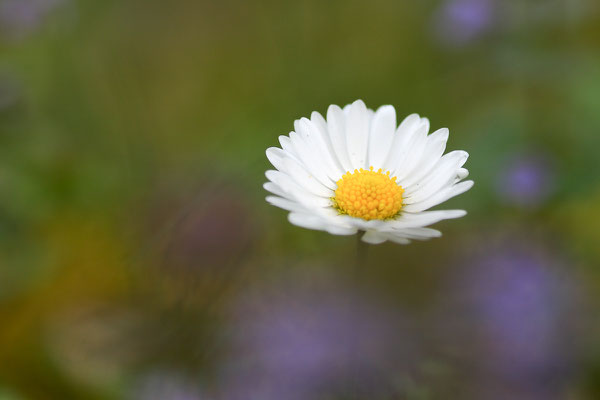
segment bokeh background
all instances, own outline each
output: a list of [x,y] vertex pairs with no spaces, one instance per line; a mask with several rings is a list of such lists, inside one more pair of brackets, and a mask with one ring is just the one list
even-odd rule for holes
[[[443,399],[600,399],[600,173],[600,4],[595,0],[564,0],[318,1],[0,0],[0,399],[153,399],[170,400]],[[356,240],[290,226],[285,212],[267,205],[262,184],[269,166],[264,151],[293,128],[293,120],[359,98],[372,108],[392,103],[401,117],[416,112],[431,119],[432,128],[450,127],[449,149],[467,149],[474,188],[443,206],[469,210],[466,218],[437,224],[444,237],[407,246],[387,244],[370,247],[366,267],[355,267]]]

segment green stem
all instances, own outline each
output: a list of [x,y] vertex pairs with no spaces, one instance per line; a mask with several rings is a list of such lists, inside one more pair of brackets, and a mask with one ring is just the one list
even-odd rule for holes
[[357,242],[356,265],[357,271],[356,282],[360,281],[360,271],[364,269],[367,265],[368,244],[362,241],[361,238],[364,231],[359,231],[357,235]]
[[[355,269],[351,278],[355,287],[357,291],[367,265],[368,249],[369,245],[361,240],[361,238],[364,233],[363,231],[358,231],[356,238],[356,258]],[[353,382],[351,384],[350,390],[351,400],[360,400],[361,396],[360,380],[360,376],[354,376]],[[350,332],[347,334],[354,334]],[[355,370],[353,374],[357,373]]]

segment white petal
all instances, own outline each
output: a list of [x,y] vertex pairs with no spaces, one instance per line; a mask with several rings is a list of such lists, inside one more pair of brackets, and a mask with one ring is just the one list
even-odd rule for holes
[[420,228],[409,228],[403,229],[398,231],[398,236],[403,237],[409,239],[414,239],[425,240],[430,238],[439,237],[442,235],[440,231],[435,229],[422,227]]
[[392,144],[391,149],[386,160],[384,169],[392,171],[407,155],[408,151],[407,146],[411,141],[417,130],[421,125],[421,118],[416,114],[412,114],[405,118],[397,129]]
[[391,171],[393,176],[396,176],[400,183],[414,167],[424,152],[427,141],[427,137],[429,126],[428,121],[424,118],[422,118],[417,128],[414,130],[412,135],[409,140],[399,154],[397,160],[396,164]]
[[416,129],[421,122],[421,118],[418,114],[414,113],[407,116],[400,124],[397,130],[397,135],[404,135],[409,134],[412,130]]
[[[301,118],[299,126],[301,131],[306,133],[306,139],[313,152],[313,157],[319,160],[323,168],[323,172],[334,184],[343,174],[335,158],[331,149],[331,145],[328,143],[329,139],[326,134],[322,134],[317,126],[309,120],[305,118]],[[336,189],[335,184],[333,187],[327,186]]]
[[279,137],[279,141],[282,149],[291,156],[297,159],[299,159],[299,158],[289,137],[285,135],[280,135]]
[[340,174],[338,177],[343,175],[344,171],[334,149],[330,136],[328,132],[328,126],[326,121],[321,114],[317,112],[312,112],[311,117],[312,129],[316,131],[321,138],[321,141],[325,144],[330,157],[336,169]]
[[406,204],[416,203],[424,200],[430,197],[445,187],[453,184],[455,180],[458,170],[466,161],[468,157],[468,153],[461,151],[454,151],[442,157],[432,172],[426,178],[412,186],[405,188],[404,197]]
[[348,115],[346,119],[346,135],[348,155],[353,168],[368,168],[367,161],[367,153],[369,141],[369,117],[366,106],[362,100],[358,100],[353,103],[349,109]]
[[418,213],[410,213],[404,212],[397,220],[389,222],[389,225],[385,228],[397,230],[407,228],[422,227],[430,225],[446,219],[450,219],[459,218],[467,214],[465,210],[437,210],[435,211],[426,211]]
[[295,150],[299,157],[300,164],[323,185],[331,189],[335,189],[336,187],[335,183],[331,180],[325,172],[326,168],[321,159],[315,156],[315,151],[306,141],[307,133],[290,132],[290,138]]
[[348,215],[340,215],[336,217],[338,218],[348,225],[355,227],[357,229],[365,231],[376,230],[380,230],[387,225],[390,221],[376,220],[370,220],[368,221],[360,218],[352,217]]
[[375,114],[371,127],[368,150],[369,150],[368,162],[368,166],[374,166],[375,169],[382,167],[390,150],[394,138],[394,134],[396,127],[396,115],[394,107],[387,105],[379,108]]
[[284,197],[298,202],[308,207],[319,207],[317,208],[332,207],[331,198],[327,197],[318,196],[310,192],[296,182],[287,174],[281,171],[268,170],[265,174],[270,181],[277,185],[284,194]]
[[293,224],[299,226],[310,229],[323,230],[326,228],[327,224],[325,220],[311,214],[305,213],[290,213],[288,216],[288,220]]
[[459,181],[469,176],[469,171],[468,170],[464,168],[460,168],[457,173],[457,181]]
[[448,128],[442,128],[429,135],[426,140],[427,141],[425,149],[419,161],[411,171],[406,176],[401,183],[403,187],[408,187],[419,181],[429,173],[442,156],[445,149],[449,133]]
[[327,226],[326,230],[328,233],[336,235],[349,235],[356,234],[357,232],[356,228],[338,226],[333,224]]
[[379,244],[385,242],[387,239],[385,235],[379,232],[375,231],[368,231],[362,236],[361,240],[364,242],[372,244]]
[[430,122],[428,118],[424,117],[420,120],[421,124],[425,125],[425,128],[427,132],[429,132],[430,126]]
[[421,202],[416,203],[407,205],[403,207],[404,211],[409,212],[418,212],[426,210],[468,190],[473,186],[474,182],[472,181],[464,181],[452,186],[444,189],[427,199]]
[[316,216],[311,214],[298,212],[296,213],[293,212],[288,215],[288,219],[292,224],[309,229],[319,230],[323,230],[335,235],[348,235],[356,233],[356,229],[342,225],[335,224],[331,220]]
[[291,158],[287,158],[283,160],[286,172],[286,173],[303,188],[309,192],[322,197],[332,197],[334,194],[332,190],[323,185],[298,162]]
[[281,188],[280,186],[273,182],[267,182],[263,184],[263,188],[268,191],[280,197],[282,197],[287,198],[288,196]]
[[346,125],[345,116],[342,110],[336,105],[332,105],[328,108],[327,117],[328,132],[333,149],[341,166],[344,171],[352,171],[353,169],[348,155],[346,143],[345,126]]
[[395,243],[400,244],[407,245],[405,244],[410,244],[411,242],[409,239],[392,234],[388,234],[387,237],[387,239]]
[[266,201],[275,206],[283,209],[288,211],[297,212],[305,212],[307,211],[305,207],[295,201],[275,196],[267,196]]
[[401,152],[405,148],[407,144],[421,120],[418,114],[411,114],[402,121],[397,129],[387,158],[384,164],[384,170],[391,170],[396,165]]
[[284,168],[283,163],[283,158],[284,158],[289,155],[283,150],[279,148],[275,147],[271,147],[266,150],[266,152],[267,158],[276,169],[280,170]]

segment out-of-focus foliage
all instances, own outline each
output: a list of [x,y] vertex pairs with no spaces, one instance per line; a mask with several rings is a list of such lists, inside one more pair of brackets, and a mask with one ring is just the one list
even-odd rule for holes
[[[600,145],[600,4],[593,0],[288,1],[0,0],[0,399],[178,399],[271,400],[367,398],[450,399],[600,399],[600,267],[600,177],[597,158]],[[369,247],[367,267],[355,267],[355,239],[300,229],[288,223],[284,212],[266,205],[262,185],[268,164],[264,150],[293,128],[293,120],[361,97],[371,108],[393,103],[401,117],[417,111],[431,120],[432,128],[450,127],[449,149],[465,149],[472,155],[467,165],[476,184],[470,192],[450,201],[447,207],[468,209],[468,217],[440,224],[444,238],[408,246],[389,244]]]

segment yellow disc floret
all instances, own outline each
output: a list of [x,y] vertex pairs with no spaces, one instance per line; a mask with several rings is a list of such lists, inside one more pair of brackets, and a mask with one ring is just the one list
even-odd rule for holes
[[380,220],[390,219],[399,213],[402,205],[402,198],[403,188],[396,183],[396,177],[390,177],[390,171],[383,173],[381,169],[374,171],[372,166],[367,170],[362,169],[352,172],[346,172],[337,182],[337,188],[333,198],[334,206],[340,213],[367,220],[379,219]]

